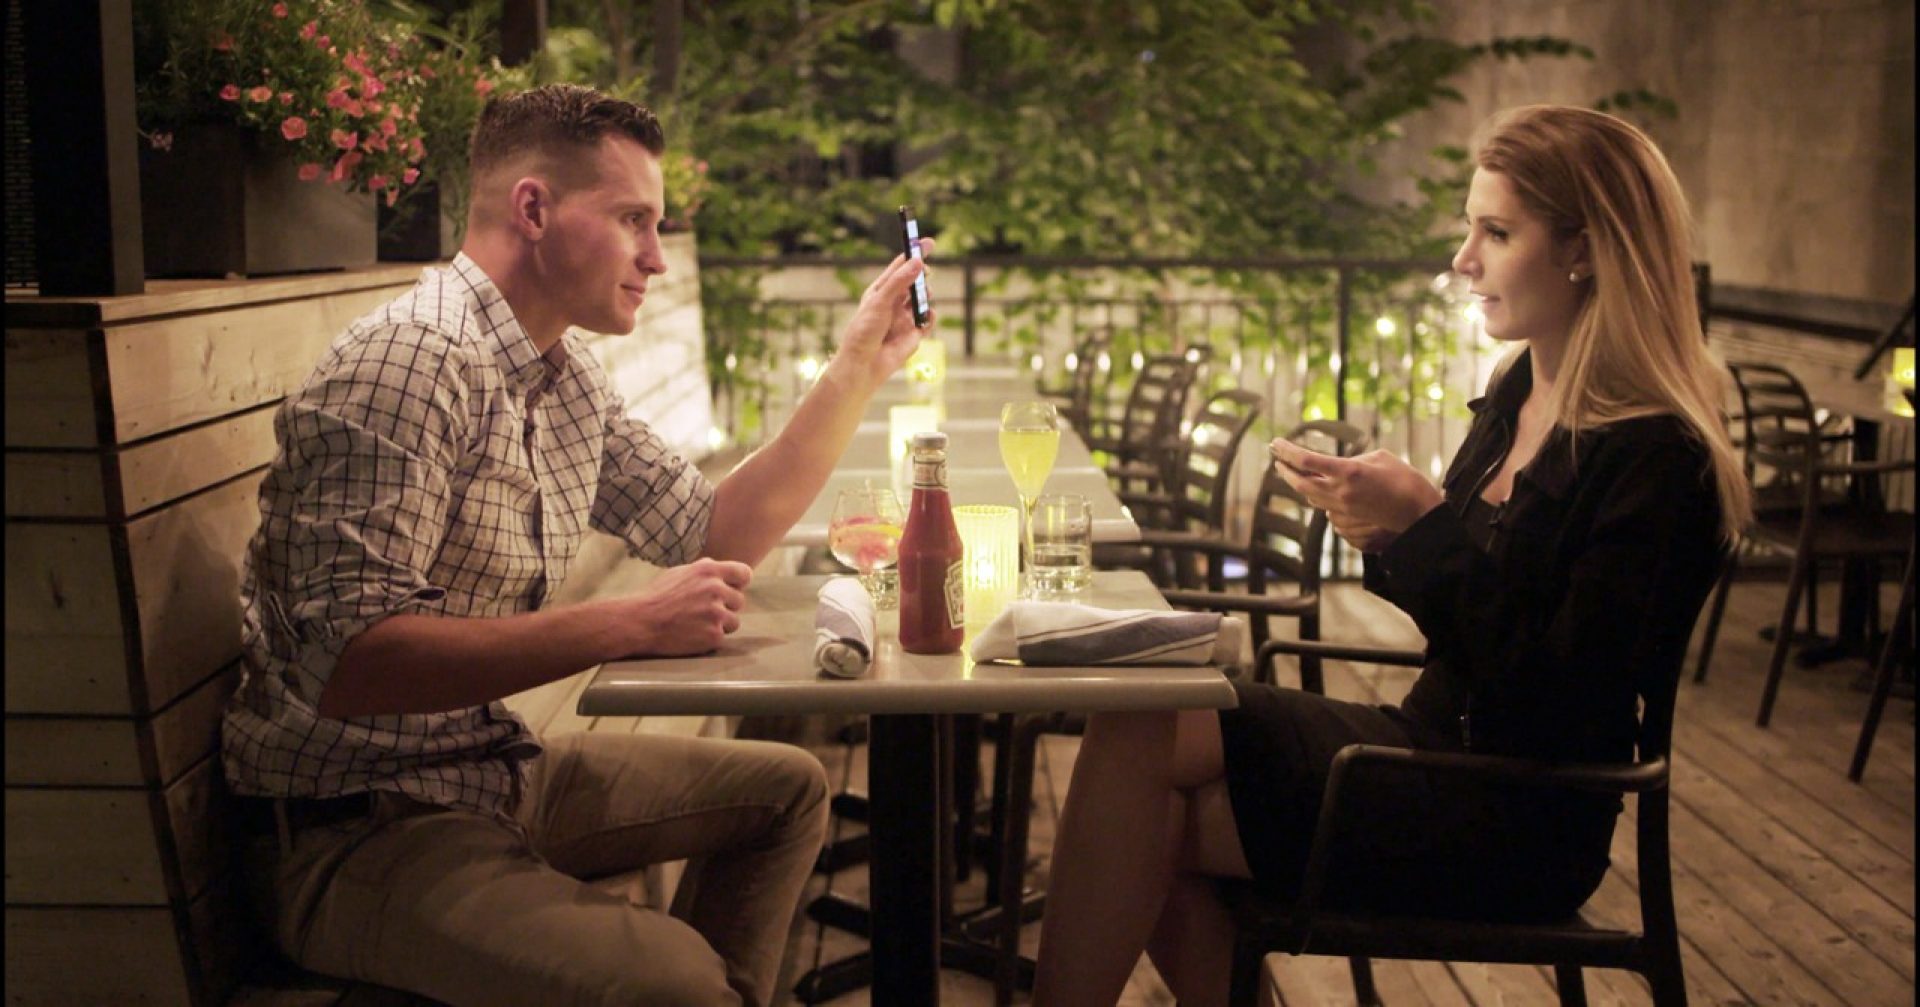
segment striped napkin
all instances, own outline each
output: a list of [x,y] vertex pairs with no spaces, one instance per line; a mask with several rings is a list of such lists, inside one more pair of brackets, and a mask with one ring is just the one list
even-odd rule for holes
[[1025,665],[1048,666],[1119,664],[1156,665],[1230,665],[1242,663],[1243,620],[1215,613],[1156,610],[1113,610],[1063,602],[1015,601],[983,629],[969,651],[975,661],[1018,659]]
[[875,606],[870,594],[856,577],[836,577],[827,581],[819,590],[813,662],[817,671],[834,677],[849,678],[858,677],[866,673],[874,652],[875,630]]

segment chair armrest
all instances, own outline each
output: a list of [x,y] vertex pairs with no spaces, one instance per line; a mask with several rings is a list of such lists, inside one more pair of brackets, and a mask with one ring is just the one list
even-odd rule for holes
[[1401,650],[1297,640],[1271,640],[1260,648],[1256,657],[1256,666],[1262,666],[1273,657],[1282,654],[1319,657],[1329,659],[1412,667],[1422,667],[1427,659],[1422,651]]
[[[1161,590],[1162,596],[1170,606],[1218,611],[1242,612],[1255,615],[1298,617],[1318,610],[1318,594],[1286,595],[1243,594],[1190,590]],[[1264,646],[1261,653],[1268,654]]]
[[1895,473],[1915,471],[1916,460],[1910,458],[1836,463],[1819,463],[1814,466],[1815,476],[1846,475],[1851,476]]
[[1296,931],[1303,936],[1299,953],[1305,953],[1312,939],[1312,923],[1325,888],[1330,861],[1351,805],[1358,802],[1347,798],[1357,774],[1382,771],[1420,771],[1461,778],[1511,783],[1522,786],[1619,793],[1641,793],[1665,788],[1669,777],[1669,765],[1665,756],[1634,764],[1557,764],[1535,760],[1463,753],[1421,751],[1385,746],[1351,744],[1337,752],[1332,762],[1294,915]]
[[[1207,533],[1149,529],[1142,530],[1139,544],[1148,546],[1209,556],[1221,556],[1246,557],[1246,547],[1221,540]],[[1125,502],[1128,494],[1120,494],[1121,499]]]

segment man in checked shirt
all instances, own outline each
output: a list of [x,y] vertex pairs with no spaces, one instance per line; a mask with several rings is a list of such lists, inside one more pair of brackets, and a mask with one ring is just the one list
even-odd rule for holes
[[[539,740],[499,700],[622,655],[708,652],[736,628],[750,571],[809,505],[849,440],[874,389],[906,360],[920,340],[906,300],[921,264],[899,257],[868,287],[832,361],[784,431],[714,487],[627,409],[571,329],[628,333],[651,278],[666,270],[657,229],[663,206],[661,127],[649,111],[585,88],[551,85],[489,103],[471,139],[472,205],[465,247],[447,268],[427,269],[414,289],[350,325],[275,418],[279,449],[259,492],[263,524],[250,546],[243,588],[246,674],[224,720],[224,770],[252,831],[247,856],[252,887],[280,949],[304,967],[464,1004],[766,1004],[772,999],[791,917],[824,835],[826,786],[819,762],[799,748],[758,742],[589,734]],[[589,525],[624,538],[637,555],[669,568],[638,595],[549,608]],[[691,861],[669,915],[639,907],[586,882],[679,857]]]

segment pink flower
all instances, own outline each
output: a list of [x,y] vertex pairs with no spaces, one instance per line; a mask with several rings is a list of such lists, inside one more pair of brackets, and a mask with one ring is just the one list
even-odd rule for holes
[[331,50],[331,41],[329,36],[323,34],[317,36],[314,40],[316,46],[321,49],[326,50]]
[[304,40],[313,39],[317,33],[318,25],[317,21],[310,21],[303,25],[299,32],[299,37]]
[[425,79],[435,79],[437,75],[430,65],[422,64],[419,68],[419,75]]
[[280,130],[284,138],[289,141],[297,141],[304,138],[308,131],[306,120],[294,115],[283,120]]
[[247,91],[247,96],[249,101],[257,103],[269,101],[273,96],[273,89],[263,85],[252,88]]
[[214,40],[213,47],[216,51],[225,52],[233,51],[234,41],[230,35],[223,34]]
[[476,79],[474,86],[475,93],[484,98],[494,89],[494,82],[483,77]]
[[346,179],[363,159],[363,155],[357,152],[349,152],[344,154],[335,162],[329,177],[329,181],[338,182]]
[[381,135],[387,137],[393,136],[397,131],[397,122],[390,116],[381,122],[379,127]]
[[410,185],[414,183],[420,176],[420,172],[417,168],[409,167],[402,173],[401,180],[403,184]]
[[384,175],[376,174],[367,179],[367,187],[372,191],[377,191],[384,188],[388,185],[388,178]]
[[396,187],[388,190],[385,197],[387,206],[392,207],[396,203],[399,195],[399,191]]
[[329,91],[325,98],[325,102],[328,107],[339,109],[345,109],[351,100],[348,96],[345,87],[341,86]]
[[342,108],[350,115],[357,117],[362,116],[364,111],[362,102],[357,99],[349,99]]
[[424,158],[425,148],[423,142],[420,138],[416,137],[409,140],[409,148],[408,161],[416,163]]
[[273,4],[271,12],[275,18],[285,18],[289,16],[289,11],[287,5],[283,2]]
[[303,182],[310,182],[318,179],[322,171],[321,165],[317,163],[305,163],[298,168],[298,179]]
[[364,103],[366,111],[373,114],[380,114],[385,106],[382,102],[375,100],[369,100]]
[[363,97],[371,98],[384,92],[386,89],[376,76],[369,74],[362,78],[360,91]]
[[284,106],[289,105],[293,102],[294,96],[291,92],[281,92],[279,96],[280,103]]
[[333,129],[329,136],[330,141],[337,147],[343,150],[351,151],[358,142],[358,132],[352,132],[341,129]]
[[709,168],[708,162],[705,160],[699,160],[695,166],[695,170],[699,173],[704,174],[708,172]]
[[157,131],[147,136],[153,150],[170,151],[173,144],[173,134],[169,132]]
[[228,84],[223,86],[219,93],[219,97],[224,100],[231,101],[238,101],[242,93],[236,84]]

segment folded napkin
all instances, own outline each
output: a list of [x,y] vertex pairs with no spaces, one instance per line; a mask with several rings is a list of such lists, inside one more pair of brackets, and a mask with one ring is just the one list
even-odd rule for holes
[[1113,664],[1168,665],[1228,665],[1242,663],[1243,620],[1215,613],[1156,610],[1114,610],[1061,602],[1015,601],[983,629],[969,651],[975,661],[1018,658],[1024,664],[1038,666]]
[[851,577],[836,577],[827,581],[819,591],[813,659],[816,670],[835,677],[850,678],[865,674],[872,658],[875,638],[875,607],[872,597],[858,579]]

